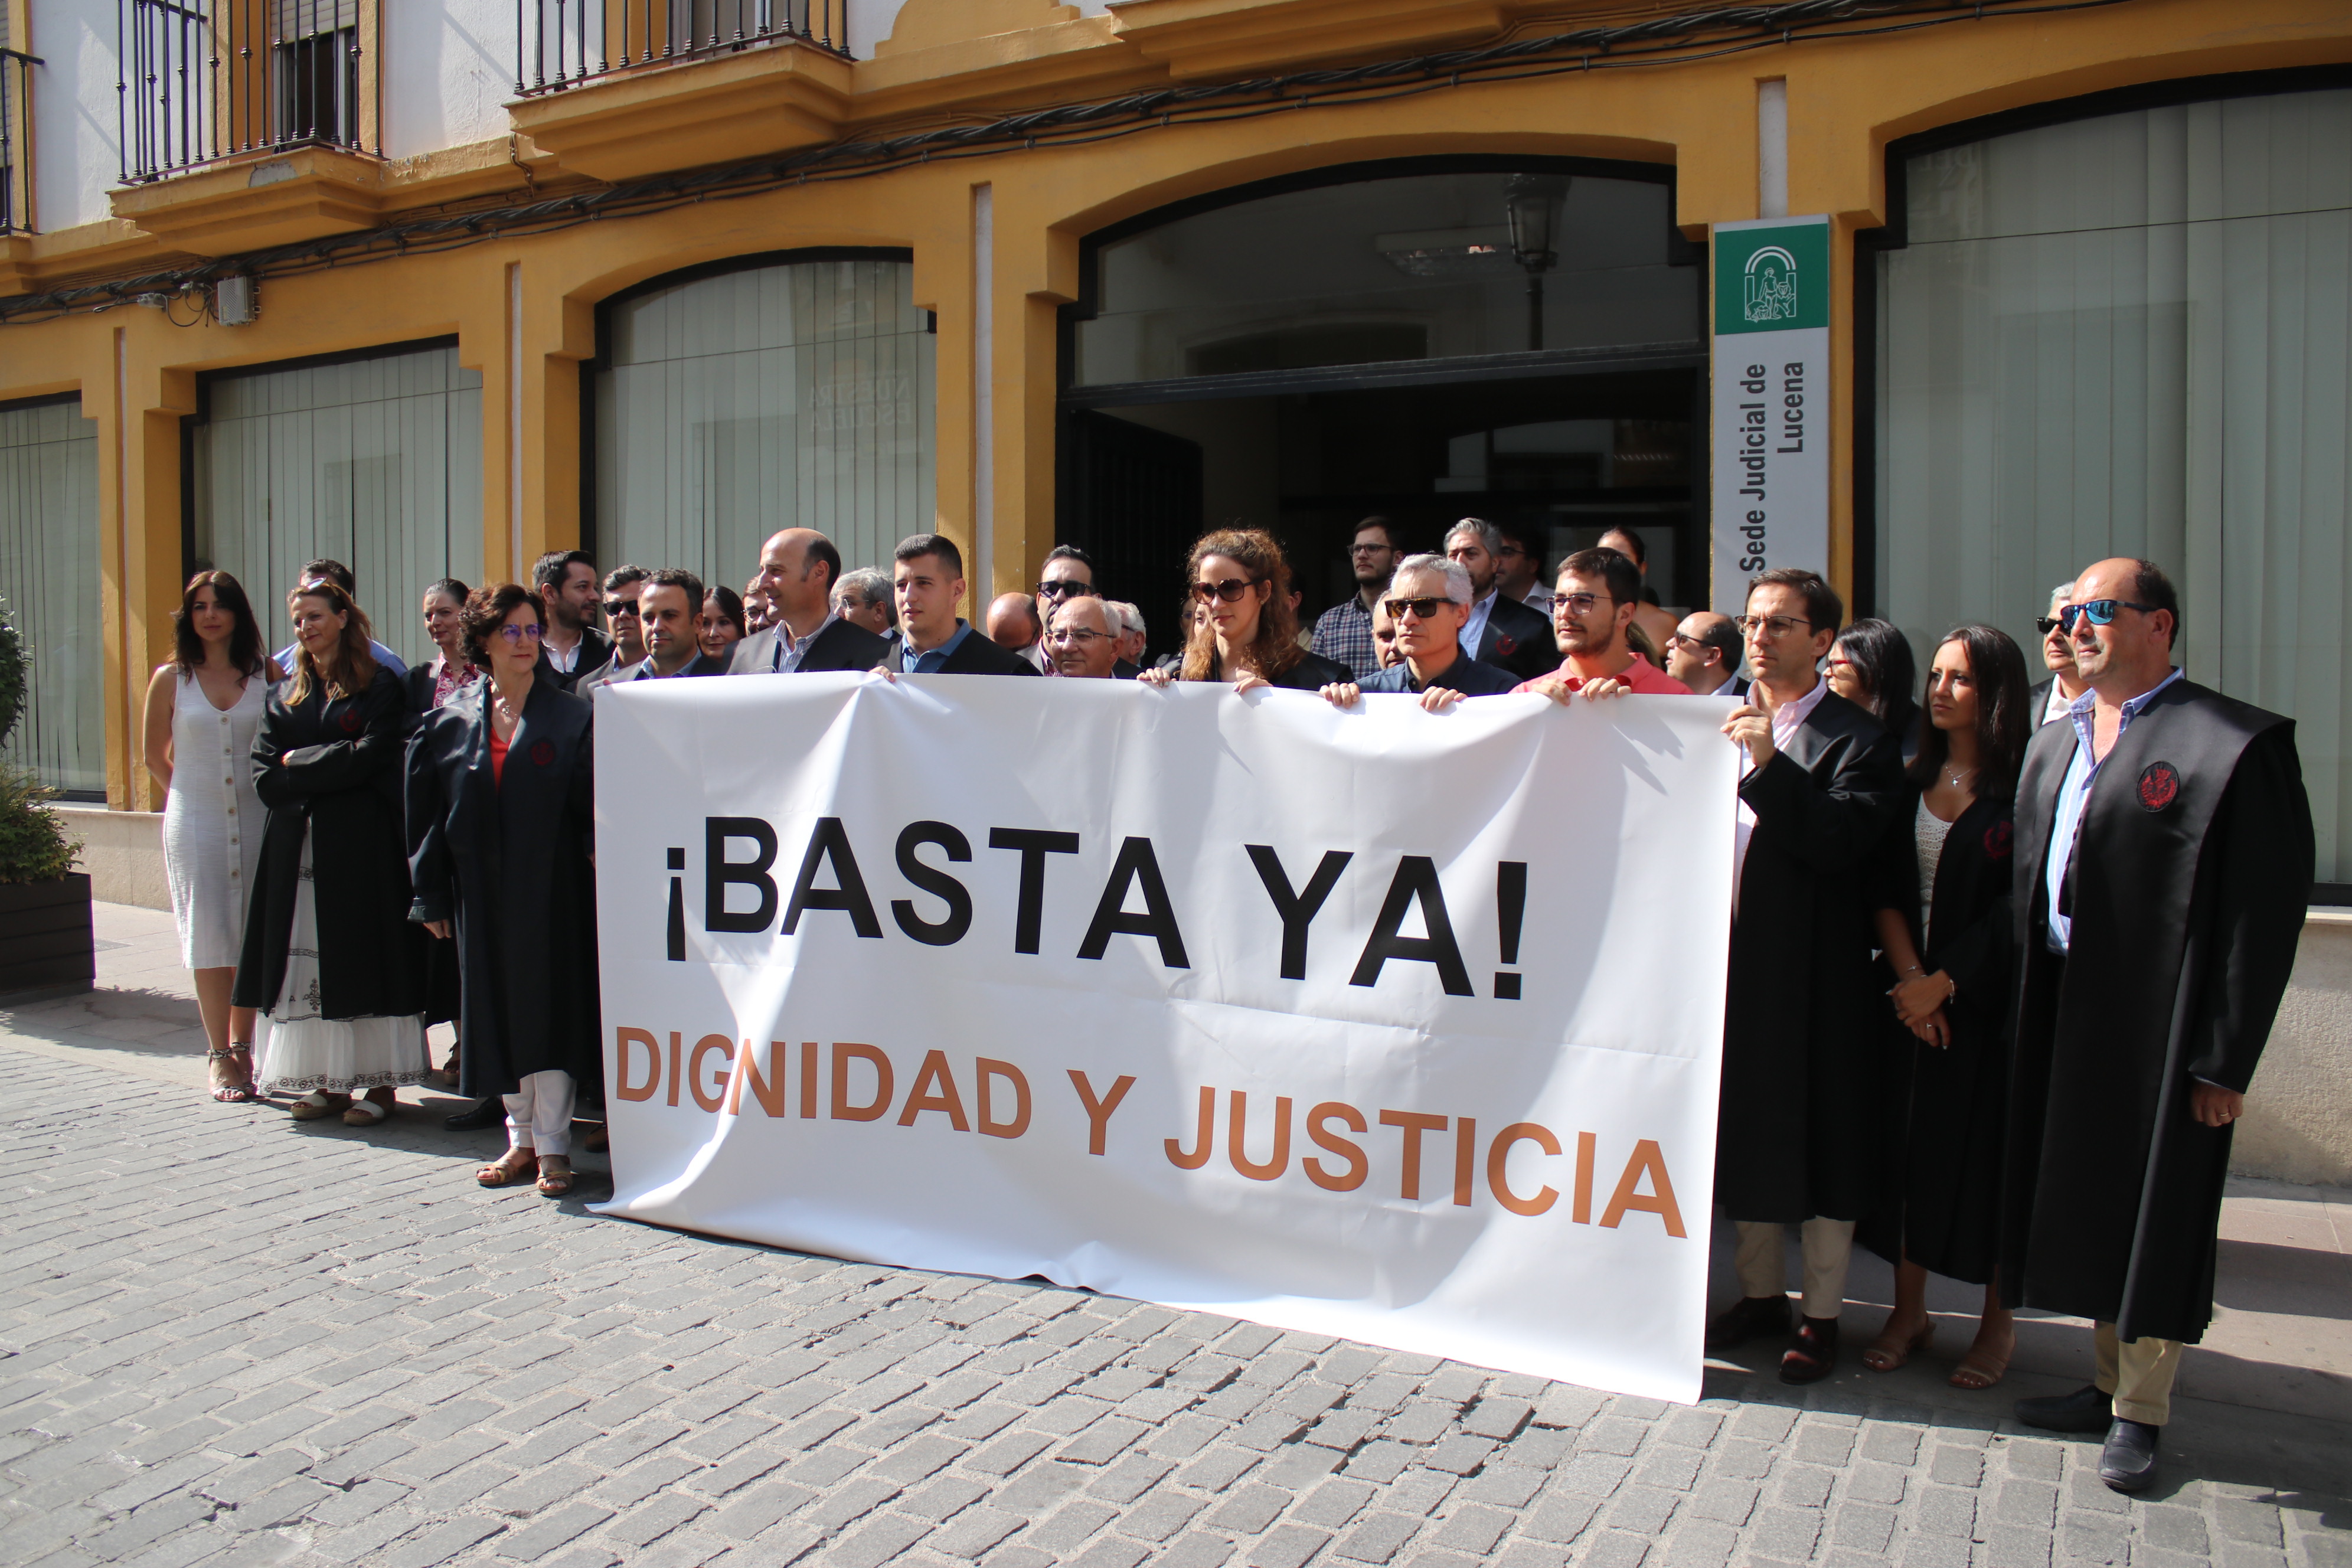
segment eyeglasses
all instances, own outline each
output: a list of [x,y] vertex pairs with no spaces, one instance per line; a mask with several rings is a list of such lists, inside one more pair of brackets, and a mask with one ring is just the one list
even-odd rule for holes
[[625,616],[635,616],[639,614],[638,601],[632,598],[614,598],[604,601],[604,607],[608,615],[615,617]]
[[1744,635],[1753,636],[1761,633],[1773,640],[1789,636],[1800,627],[1811,629],[1813,625],[1808,619],[1783,616],[1743,616],[1735,619],[1735,624]]
[[1096,595],[1096,589],[1091,585],[1072,577],[1043,581],[1035,584],[1034,595],[1040,598],[1058,598],[1066,596],[1087,597]]
[[1552,601],[1555,610],[1565,608],[1573,616],[1580,617],[1589,614],[1605,599],[1612,605],[1619,602],[1612,596],[1585,592],[1562,595],[1555,595]]
[[1450,598],[1439,596],[1420,596],[1412,598],[1390,598],[1383,601],[1383,605],[1392,621],[1402,621],[1408,612],[1423,621],[1432,618],[1439,608],[1454,602]]
[[1083,628],[1062,628],[1048,632],[1046,640],[1058,643],[1076,644],[1082,647],[1095,640],[1112,638],[1113,634]]
[[1699,639],[1678,632],[1670,635],[1667,640],[1670,647],[1677,647],[1694,654],[1702,654],[1712,646]]
[[1393,553],[1395,546],[1382,543],[1355,543],[1350,546],[1349,552],[1351,556],[1383,553]]
[[1230,604],[1237,602],[1256,584],[1253,581],[1238,578],[1229,578],[1217,583],[1195,582],[1191,586],[1192,596],[1204,605],[1213,599]]
[[2113,598],[2105,598],[2063,606],[2058,616],[2058,622],[2071,633],[2078,617],[2086,618],[2093,626],[2105,626],[2112,623],[2118,609],[2128,609],[2143,613],[2152,613],[2159,606]]
[[543,629],[539,624],[506,624],[498,627],[498,635],[510,645],[518,645],[524,641],[538,642],[542,638]]

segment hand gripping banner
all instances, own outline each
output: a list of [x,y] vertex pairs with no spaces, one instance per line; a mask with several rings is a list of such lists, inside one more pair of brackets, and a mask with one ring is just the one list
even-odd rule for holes
[[1723,703],[1675,697],[1559,706],[1537,696],[1477,699],[1433,716],[1404,697],[1372,697],[1344,712],[1304,693],[1122,682],[821,674],[606,687],[595,696],[600,946],[615,1197],[604,1212],[845,1258],[1056,1282],[1643,1395],[1698,1396],[1738,752],[1719,736]]

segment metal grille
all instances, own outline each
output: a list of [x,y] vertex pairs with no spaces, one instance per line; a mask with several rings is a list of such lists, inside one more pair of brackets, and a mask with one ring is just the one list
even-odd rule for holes
[[368,150],[377,81],[370,50],[362,46],[357,0],[120,0],[120,97],[125,182],[151,180],[239,154],[317,143]]
[[[42,63],[38,59],[5,47],[5,37],[0,37],[0,234],[29,232],[32,226],[29,119],[30,67]],[[0,0],[0,10],[5,10],[5,0]]]
[[517,96],[551,92],[628,68],[718,56],[786,39],[814,44],[847,57],[846,0],[517,0]]

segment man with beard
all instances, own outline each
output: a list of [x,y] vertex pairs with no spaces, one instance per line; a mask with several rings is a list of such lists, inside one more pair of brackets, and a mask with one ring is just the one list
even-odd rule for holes
[[573,693],[587,699],[598,686],[626,678],[645,658],[637,587],[650,574],[645,567],[626,563],[605,574],[602,586],[606,621],[612,628],[612,650],[602,664],[576,679]]
[[1639,607],[1640,574],[1633,563],[1614,550],[1591,549],[1572,553],[1563,562],[1551,601],[1551,621],[1556,645],[1564,660],[1556,671],[1519,684],[1517,690],[1540,692],[1564,703],[1588,682],[1612,680],[1633,694],[1688,695],[1691,689],[1659,669],[1628,645],[1625,635]]
[[2034,685],[2029,694],[2028,711],[2035,727],[2063,721],[2075,700],[2087,689],[2077,672],[2071,637],[2061,617],[2075,584],[2067,582],[2052,589],[2047,615],[2034,623],[2042,637],[2041,653],[2051,678]]
[[2152,562],[2110,558],[2077,578],[2063,615],[2084,695],[2033,737],[2016,795],[2013,903],[2021,973],[2012,1065],[1999,1282],[2007,1303],[2094,1320],[2095,1380],[2073,1394],[2019,1401],[2018,1419],[2049,1430],[2106,1433],[2098,1473],[2113,1489],[2136,1492],[2150,1485],[2183,1343],[2198,1342],[2211,1316],[2220,1215],[2232,1133],[2292,967],[2309,895],[2315,846],[2291,721],[2189,682],[2171,660],[2181,620],[2175,588]]
[[534,564],[532,577],[547,618],[535,677],[564,691],[573,691],[581,677],[597,668],[611,654],[613,641],[593,627],[599,584],[592,559],[583,551],[547,552]]
[[1472,660],[1461,652],[1460,635],[1473,592],[1468,574],[1461,565],[1433,553],[1411,556],[1401,564],[1381,603],[1396,629],[1397,662],[1356,682],[1340,682],[1322,687],[1320,694],[1336,707],[1353,707],[1361,692],[1419,694],[1426,710],[1438,712],[1457,698],[1508,693],[1515,685],[1509,672]]
[[1549,673],[1554,639],[1547,617],[1501,593],[1498,584],[1505,539],[1496,526],[1481,519],[1465,518],[1450,530],[1444,541],[1444,554],[1469,573],[1474,600],[1460,639],[1465,653],[1475,659],[1515,672],[1521,680],[1534,679]]
[[1393,525],[1383,516],[1366,517],[1357,525],[1349,552],[1350,571],[1357,586],[1356,595],[1328,608],[1314,624],[1311,649],[1315,654],[1349,666],[1360,680],[1381,668],[1375,658],[1370,625],[1378,599],[1392,576],[1398,558]]
[[840,575],[840,555],[831,541],[816,530],[793,528],[772,534],[762,545],[760,574],[755,582],[771,604],[774,619],[769,628],[739,640],[729,653],[728,674],[869,670],[887,648],[884,639],[841,616],[833,603],[833,589]]

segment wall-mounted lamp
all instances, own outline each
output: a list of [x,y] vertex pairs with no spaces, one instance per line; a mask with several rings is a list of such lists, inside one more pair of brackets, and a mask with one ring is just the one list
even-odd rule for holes
[[1507,177],[1504,195],[1514,258],[1528,273],[1528,349],[1534,351],[1542,349],[1543,274],[1558,264],[1557,241],[1570,182],[1568,177],[1520,173]]

